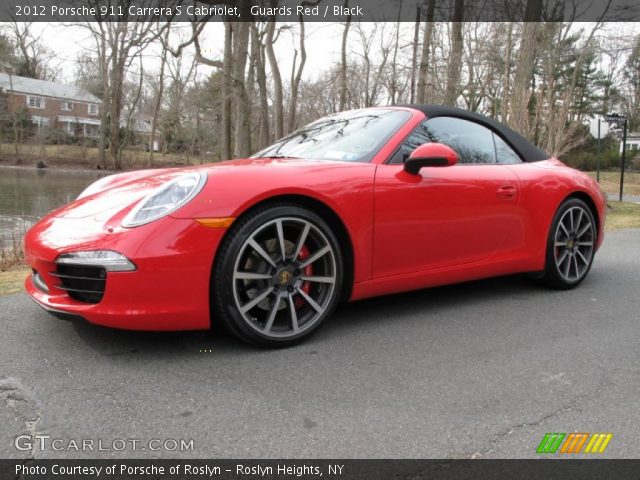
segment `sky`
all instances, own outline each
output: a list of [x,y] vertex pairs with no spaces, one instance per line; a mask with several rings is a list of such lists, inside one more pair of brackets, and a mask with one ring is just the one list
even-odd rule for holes
[[[87,31],[81,27],[67,24],[65,23],[32,23],[34,30],[55,54],[61,73],[60,82],[73,83],[76,66],[75,60],[82,51],[92,47],[92,42]],[[340,59],[341,40],[343,25],[336,23],[306,23],[306,39],[307,63],[302,78],[313,80],[322,72],[328,69]],[[221,59],[223,50],[224,28],[222,23],[212,22],[205,27],[201,44],[206,56]],[[275,48],[282,74],[284,80],[289,78],[296,45],[291,32],[283,32],[280,37]],[[628,35],[630,44],[634,35],[640,33],[640,25],[636,23],[610,23],[605,25],[603,32],[614,32],[618,35]],[[158,46],[149,49],[143,57],[145,72],[159,71]],[[402,23],[401,27],[404,37],[403,45],[408,45],[413,38],[413,23]],[[352,25],[349,46],[350,50],[359,50],[359,44],[356,40],[357,33]],[[201,77],[209,75],[214,69],[201,64],[198,68],[198,73]],[[191,28],[188,24],[181,24],[184,37],[189,35]],[[187,58],[191,58],[193,54],[193,46],[186,49]],[[386,25],[386,34],[390,33],[396,24]],[[180,33],[175,33],[173,43],[178,43]],[[372,24],[364,24],[364,30],[372,28]],[[183,61],[184,68],[188,68],[190,61]],[[586,24],[576,24],[577,28]],[[299,28],[295,23],[292,28]]]

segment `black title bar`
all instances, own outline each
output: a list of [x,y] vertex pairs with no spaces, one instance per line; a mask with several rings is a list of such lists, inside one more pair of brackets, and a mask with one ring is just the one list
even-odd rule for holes
[[491,479],[513,478],[538,480],[542,478],[621,479],[640,477],[640,460],[548,460],[544,459],[536,460],[318,460],[314,459],[262,460],[252,459],[218,460],[38,460],[0,460],[0,479],[40,480],[127,480],[131,479],[164,480],[218,479],[225,480],[274,479],[282,480],[307,479],[365,480],[402,479]]
[[[3,0],[0,9],[0,21],[37,22],[106,22],[175,21],[182,22],[205,21],[252,21],[256,20],[286,22],[344,22],[348,20],[356,22],[415,22],[420,9],[424,21],[428,0],[228,0],[20,0]],[[640,20],[640,3],[636,0],[593,0],[586,2],[574,0],[464,0],[463,16],[454,16],[454,0],[436,0],[433,21],[624,21],[631,22]]]

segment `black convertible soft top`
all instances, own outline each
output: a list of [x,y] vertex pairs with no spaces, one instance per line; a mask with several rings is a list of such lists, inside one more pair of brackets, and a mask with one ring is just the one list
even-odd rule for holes
[[503,138],[520,156],[523,160],[528,162],[545,160],[551,157],[535,146],[527,139],[518,133],[506,126],[492,119],[476,113],[453,107],[437,105],[422,105],[415,104],[411,105],[401,105],[421,111],[429,118],[448,116],[469,120],[483,125],[492,130]]

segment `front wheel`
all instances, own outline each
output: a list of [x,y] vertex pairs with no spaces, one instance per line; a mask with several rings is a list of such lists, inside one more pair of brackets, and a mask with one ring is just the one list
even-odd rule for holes
[[560,289],[568,289],[576,286],[583,281],[590,269],[594,258],[596,239],[596,224],[590,209],[582,200],[574,198],[564,202],[555,214],[548,237],[545,273],[543,279],[550,286]]
[[342,284],[343,264],[336,237],[324,220],[313,212],[294,205],[283,204],[263,208],[240,218],[223,242],[214,271],[213,296],[214,312],[228,330],[243,341],[260,346],[281,347],[293,345],[311,335],[331,313],[339,300]]

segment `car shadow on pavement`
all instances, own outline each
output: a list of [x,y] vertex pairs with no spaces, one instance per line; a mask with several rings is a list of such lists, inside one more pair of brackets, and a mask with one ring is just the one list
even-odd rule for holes
[[[321,335],[328,337],[348,335],[363,328],[400,322],[409,317],[436,323],[449,320],[438,314],[448,314],[448,318],[463,309],[483,308],[489,312],[499,307],[502,302],[510,303],[530,300],[532,296],[562,295],[562,292],[546,286],[525,274],[512,275],[424,289],[368,299],[342,305],[327,322],[323,327]],[[586,278],[584,284],[591,283],[591,278]]]
[[[358,334],[361,329],[401,324],[405,318],[426,315],[429,322],[438,322],[439,313],[452,312],[465,306],[481,305],[530,297],[533,293],[554,292],[523,276],[508,276],[379,297],[340,305],[317,334],[293,349],[305,348],[318,342],[324,343],[336,338]],[[73,328],[79,339],[90,349],[106,357],[116,357],[146,355],[168,358],[188,355],[201,356],[205,354],[218,356],[223,355],[228,356],[269,353],[273,351],[256,348],[244,344],[222,330],[187,332],[155,332],[118,330],[97,326],[84,322],[73,322]]]

